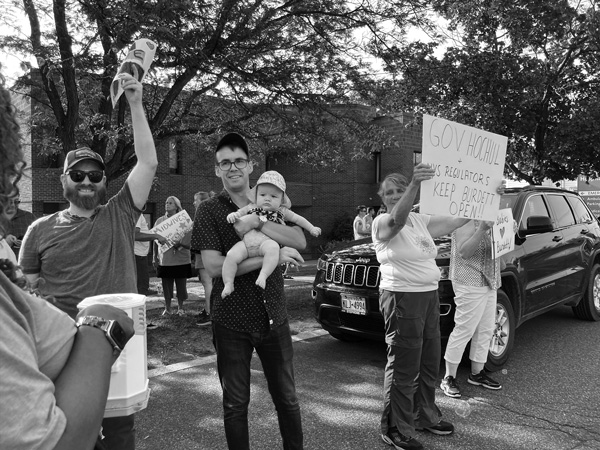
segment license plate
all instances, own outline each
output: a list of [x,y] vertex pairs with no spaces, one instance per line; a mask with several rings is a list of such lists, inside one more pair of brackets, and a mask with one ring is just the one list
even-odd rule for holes
[[342,310],[343,312],[362,315],[366,315],[366,298],[345,294],[341,294]]

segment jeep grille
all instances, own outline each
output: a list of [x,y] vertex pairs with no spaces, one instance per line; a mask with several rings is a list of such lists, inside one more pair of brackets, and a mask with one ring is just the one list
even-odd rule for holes
[[328,262],[326,268],[325,281],[351,286],[363,287],[364,286],[373,288],[377,288],[379,284],[379,266],[372,266],[348,264]]

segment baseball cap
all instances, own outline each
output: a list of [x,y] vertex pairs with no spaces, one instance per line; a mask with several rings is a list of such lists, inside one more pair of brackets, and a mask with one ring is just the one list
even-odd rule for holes
[[247,143],[243,136],[239,134],[234,132],[230,132],[222,137],[219,141],[216,148],[215,152],[219,151],[222,148],[226,146],[233,147],[238,147],[242,149],[246,154],[249,158],[249,151]]
[[65,159],[63,173],[65,173],[72,167],[78,163],[85,160],[92,160],[97,162],[104,171],[105,169],[105,165],[103,160],[101,156],[97,153],[93,151],[88,147],[82,147],[75,150],[69,151]]
[[255,203],[256,201],[256,194],[257,186],[261,184],[272,184],[283,192],[283,199],[281,205],[288,208],[291,208],[291,201],[286,193],[286,184],[284,179],[282,175],[276,171],[266,171],[261,175],[256,183],[256,186],[251,189],[248,194],[248,198]]

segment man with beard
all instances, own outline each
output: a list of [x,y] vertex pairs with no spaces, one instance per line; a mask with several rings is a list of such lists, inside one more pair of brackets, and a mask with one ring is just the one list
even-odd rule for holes
[[[87,147],[80,148],[69,152],[65,160],[63,173],[60,177],[69,208],[39,219],[30,226],[23,240],[19,262],[30,283],[39,290],[40,294],[74,318],[78,312],[77,304],[88,296],[115,293],[137,293],[134,247],[135,225],[148,197],[158,163],[153,139],[143,109],[141,83],[128,74],[120,74],[122,86],[130,106],[136,157],[137,162],[120,191],[105,204],[106,188],[105,164],[101,156]],[[135,449],[133,415],[104,419],[103,424],[104,444],[110,450]]]

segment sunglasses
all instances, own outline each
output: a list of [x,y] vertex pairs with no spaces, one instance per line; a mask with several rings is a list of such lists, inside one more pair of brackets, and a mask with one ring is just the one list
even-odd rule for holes
[[104,176],[104,171],[99,170],[89,171],[75,170],[71,170],[67,173],[73,182],[79,183],[84,181],[86,176],[87,176],[91,183],[97,183],[101,182]]

